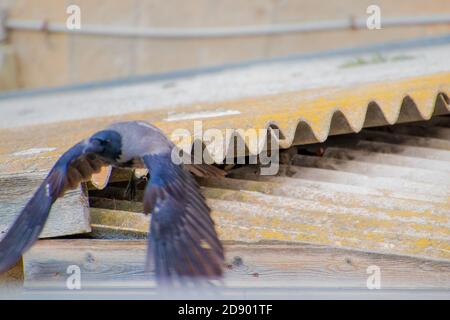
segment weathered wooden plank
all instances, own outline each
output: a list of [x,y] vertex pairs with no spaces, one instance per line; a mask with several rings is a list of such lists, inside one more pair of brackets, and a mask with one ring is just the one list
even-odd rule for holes
[[0,275],[0,299],[5,298],[12,298],[16,294],[22,290],[24,282],[23,260],[21,258],[16,264],[16,265],[4,273]]
[[[206,188],[203,192],[210,207],[221,239],[248,242],[267,240],[276,240],[296,242],[303,242],[364,250],[373,252],[392,253],[438,259],[449,260],[448,250],[450,246],[450,216],[446,213],[412,211],[407,213],[403,210],[378,209],[346,206],[329,203],[318,203],[313,201],[269,195],[257,192],[242,190],[237,191],[220,189]],[[91,198],[91,214],[95,236],[105,238],[143,238],[148,231],[149,217],[142,214],[142,202],[133,202],[124,200],[100,198]],[[142,191],[139,191],[138,200],[142,201]]]
[[[87,197],[87,191],[80,187],[79,189],[67,192],[64,197],[55,202],[43,231],[40,236],[41,238],[62,236],[88,232],[91,230],[90,226],[88,202]],[[0,234],[5,232],[26,203],[30,198],[45,177],[46,172],[31,173],[4,175],[0,175],[0,185],[2,186],[0,194]]]
[[[239,192],[277,196],[288,201],[292,199],[305,203],[310,203],[314,204],[314,208],[326,207],[345,212],[348,210],[368,210],[371,212],[384,212],[386,211],[409,212],[411,216],[417,215],[423,218],[429,213],[447,218],[450,207],[445,204],[435,203],[428,201],[419,201],[417,198],[411,201],[407,201],[400,199],[391,198],[386,195],[385,202],[378,205],[366,205],[363,201],[357,202],[348,202],[355,199],[345,193],[338,193],[331,189],[329,191],[329,198],[323,193],[323,197],[319,197],[320,193],[315,196],[311,197],[312,191],[309,196],[303,197],[302,188],[305,185],[295,183],[298,179],[279,177],[270,177],[258,176],[259,179],[245,183],[245,180],[231,179],[225,179],[221,180],[213,179],[200,179],[201,183],[206,187],[202,187],[202,191],[206,197],[216,198],[218,194],[232,193],[237,199],[241,198]],[[119,200],[130,200],[125,197],[123,188],[111,186],[104,190],[90,190],[90,205],[93,207],[99,207],[114,210],[119,210],[137,212],[142,212],[143,190],[137,190],[134,202]],[[291,186],[295,196],[290,196],[285,194],[282,189],[277,191],[276,186],[283,183]],[[231,187],[234,181],[237,185],[236,188]],[[376,192],[372,194],[368,193],[378,199]],[[241,200],[246,201],[249,199],[245,198]],[[221,192],[215,192],[216,188]],[[341,191],[344,186],[340,185]],[[355,193],[360,195],[365,193]],[[366,197],[367,200],[371,198]]]
[[[213,199],[217,199],[266,205],[277,208],[290,207],[297,208],[301,210],[317,211],[322,212],[350,214],[358,214],[368,216],[374,216],[376,213],[383,217],[397,217],[412,221],[434,224],[444,226],[450,222],[450,216],[447,210],[441,210],[439,206],[432,209],[420,207],[409,211],[406,216],[405,210],[391,209],[380,207],[376,209],[369,207],[346,205],[326,201],[318,202],[301,198],[280,196],[272,195],[250,190],[235,190],[207,187],[202,187],[202,192],[208,200]],[[126,201],[123,193],[123,189],[115,187],[108,187],[108,189],[101,192],[93,192],[94,196],[90,196],[90,205],[94,208],[103,208],[111,210],[115,210],[143,213],[143,190],[137,190],[136,201]]]
[[[304,187],[322,190],[325,192],[332,192],[347,193],[361,195],[383,196],[388,198],[401,199],[408,199],[421,202],[431,202],[447,204],[450,200],[450,191],[443,189],[437,188],[433,185],[405,180],[397,178],[381,177],[369,177],[365,175],[356,173],[305,167],[281,165],[276,176],[260,176],[258,166],[248,165],[237,169],[234,169],[228,173],[228,177],[242,179],[265,182],[270,182],[283,184],[286,183],[293,186]],[[92,195],[112,197],[119,199],[123,199],[124,189],[119,190],[113,186],[109,188],[106,193],[99,192],[95,190],[91,190]],[[129,172],[125,174],[112,175],[109,183],[125,182],[129,180]],[[138,199],[142,199],[142,192],[137,192]],[[423,210],[428,210],[419,205],[416,209]],[[410,210],[414,210],[414,207],[406,206]]]
[[351,148],[333,147],[327,147],[323,155],[325,157],[336,159],[363,161],[369,163],[381,163],[396,166],[429,170],[443,172],[445,176],[450,176],[450,161],[446,161],[429,159],[418,159],[417,157],[413,157],[387,153],[368,151],[361,148],[349,149]]
[[318,168],[363,174],[372,177],[391,177],[422,183],[427,183],[446,190],[450,190],[450,173],[423,169],[402,167],[384,164],[374,163],[369,163],[362,161],[335,159],[331,158],[302,155],[297,155],[293,157],[293,165]]
[[381,131],[377,131],[375,127],[373,130],[362,130],[357,136],[367,141],[382,142],[392,144],[400,144],[405,146],[422,147],[428,148],[439,149],[450,151],[450,141],[440,139],[425,137],[420,137],[402,134]]
[[270,177],[262,183],[259,181],[253,181],[241,179],[226,179],[222,178],[212,179],[199,179],[200,183],[206,187],[219,188],[237,190],[244,190],[260,192],[266,194],[298,199],[309,200],[319,203],[331,203],[348,207],[398,210],[418,212],[436,212],[447,214],[450,209],[450,205],[447,201],[442,203],[438,202],[400,199],[390,197],[385,194],[373,192],[361,187],[356,187],[352,188],[341,184],[322,183],[318,184],[305,180],[280,177]]
[[[107,191],[102,193],[103,195],[113,197],[111,198],[91,196],[90,199],[90,205],[93,209],[98,208],[102,208],[112,210],[123,211],[131,213],[140,213],[139,217],[140,216],[145,216],[143,213],[143,204],[142,200],[143,196],[143,191],[138,189],[137,194],[136,201],[128,201],[121,197],[114,196],[121,192],[120,188],[108,187]],[[91,219],[91,223],[94,224],[96,223],[96,219]],[[133,224],[133,221],[126,222]],[[96,195],[100,195],[100,193],[96,193]],[[92,211],[90,216],[93,216]],[[126,227],[132,227],[130,226],[123,226]]]
[[143,211],[143,206],[142,202],[135,202],[120,200],[114,200],[98,198],[94,198],[92,204],[96,206],[96,207],[91,208],[91,223],[92,231],[91,236],[95,238],[128,239],[134,239],[147,238],[147,234],[149,229],[150,217],[142,213]]
[[[384,142],[378,142],[362,140],[359,140],[356,144],[350,147],[355,149],[364,150],[382,153],[387,153],[401,155],[421,159],[426,159],[443,161],[450,162],[450,150],[443,149],[443,145],[439,148],[433,148],[429,146],[413,146],[400,144],[396,144]],[[430,144],[430,139],[425,137],[427,144]],[[437,140],[440,142],[449,142],[450,140]]]
[[403,179],[386,177],[375,177],[357,173],[311,167],[292,166],[280,165],[280,169],[276,176],[263,176],[259,175],[259,169],[253,166],[241,167],[230,172],[227,176],[235,178],[266,182],[285,183],[327,191],[343,192],[353,194],[361,194],[377,196],[384,196],[388,198],[408,199],[421,201],[441,203],[447,203],[450,199],[450,191],[441,189],[429,184],[414,182]]
[[[243,244],[227,243],[225,247],[227,268],[224,281],[227,288],[247,289],[256,288],[316,288],[365,289],[369,275],[366,269],[370,266],[377,266],[381,272],[381,289],[411,289],[450,290],[450,263],[433,261],[390,255],[373,254],[314,245],[273,243]],[[146,247],[146,241],[132,240],[134,241],[85,240],[41,240],[24,256],[25,288],[65,288],[68,275],[67,268],[71,265],[77,265],[81,270],[81,283],[83,288],[151,288],[155,285],[153,272],[147,274],[143,272]]]
[[133,300],[149,300],[153,299],[158,300],[166,299],[189,300],[207,299],[222,300],[232,299],[237,300],[271,300],[280,299],[287,300],[329,300],[333,299],[346,300],[369,300],[373,299],[380,300],[449,300],[449,294],[448,289],[391,289],[369,290],[366,288],[352,289],[354,288],[330,288],[293,287],[287,288],[280,287],[248,288],[232,288],[228,287],[214,288],[212,290],[198,289],[188,289],[184,288],[165,291],[154,288],[120,288],[114,287],[113,289],[109,288],[90,288],[81,290],[53,289],[45,289],[41,288],[32,290],[24,290],[18,298],[30,300],[71,300],[75,299],[86,300],[114,300],[127,298]]

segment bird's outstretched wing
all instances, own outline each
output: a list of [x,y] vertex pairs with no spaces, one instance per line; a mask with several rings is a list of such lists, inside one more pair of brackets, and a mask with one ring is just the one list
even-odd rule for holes
[[150,180],[146,188],[144,199],[144,213],[152,213],[146,270],[151,266],[150,260],[154,258],[156,276],[159,281],[175,277],[216,278],[222,275],[222,270],[224,258],[223,248],[215,230],[213,221],[210,215],[210,210],[205,201],[196,182],[190,173],[180,165],[174,164],[171,160],[170,153],[162,154],[144,155],[143,159],[150,172]]
[[44,226],[51,208],[52,204],[68,190],[73,189],[78,186],[80,182],[89,180],[93,173],[99,172],[102,166],[107,164],[92,154],[84,154],[85,142],[80,142],[68,150],[61,156],[37,190],[10,227],[5,235],[0,241],[0,273],[4,272],[14,265],[25,251],[36,241]]

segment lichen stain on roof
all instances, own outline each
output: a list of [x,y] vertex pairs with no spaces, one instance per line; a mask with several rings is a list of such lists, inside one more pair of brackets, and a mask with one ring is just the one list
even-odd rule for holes
[[[226,116],[201,118],[203,130],[212,129],[257,129],[278,128],[280,132],[280,148],[287,148],[293,145],[322,142],[330,135],[358,132],[364,127],[378,126],[397,123],[430,119],[432,115],[438,115],[450,112],[450,72],[398,80],[356,85],[349,88],[326,88],[241,99],[215,103],[197,104],[178,109],[178,113],[211,112],[219,110],[234,110],[241,114],[230,114]],[[167,121],[167,113],[163,111],[132,113],[120,116],[108,116],[90,119],[70,121],[23,128],[0,129],[0,137],[3,142],[0,146],[0,173],[10,173],[34,170],[48,170],[59,155],[72,145],[112,122],[127,120],[146,120],[159,127],[170,136],[177,129],[182,128],[194,132],[194,119]],[[37,146],[44,148],[57,148],[47,153],[20,159],[11,155],[16,151],[30,149]],[[227,140],[224,146],[209,146],[209,150],[213,149],[217,152],[211,156],[217,162],[222,161],[232,146]],[[257,155],[264,146],[264,142],[256,145],[248,145],[248,153]],[[194,143],[192,136],[191,142],[180,146],[186,151],[190,152]],[[64,135],[54,133],[64,131]]]
[[[283,241],[293,243],[305,243],[363,251],[416,257],[450,262],[450,161],[450,140],[445,138],[450,132],[450,117],[434,117],[430,121],[364,130],[358,134],[329,138],[325,144],[295,147],[310,154],[314,149],[324,149],[322,155],[309,155],[296,152],[291,154],[291,159],[284,159],[276,176],[262,176],[257,165],[246,165],[232,169],[226,178],[198,178],[199,183],[210,207],[220,236],[222,240],[255,243],[261,241]],[[130,213],[133,218],[133,233],[140,236],[147,234],[148,222],[146,217],[133,216],[134,212],[141,212],[143,189],[139,190],[136,201],[129,201],[123,198],[123,189],[128,179],[113,173],[109,185],[103,190],[90,189],[91,213],[98,234],[111,234],[111,228],[117,228]],[[120,234],[125,231],[115,230]]]

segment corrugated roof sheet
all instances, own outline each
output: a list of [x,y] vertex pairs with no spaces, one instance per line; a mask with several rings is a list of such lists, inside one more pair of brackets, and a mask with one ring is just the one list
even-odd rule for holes
[[[211,207],[222,239],[226,240],[250,242],[272,240],[302,242],[374,252],[396,254],[450,261],[450,138],[450,117],[441,117],[431,120],[433,126],[413,125],[397,125],[388,129],[364,130],[357,135],[348,135],[329,139],[326,143],[291,149],[285,152],[290,157],[282,157],[284,162],[277,176],[260,176],[258,167],[245,165],[232,170],[227,178],[201,179],[200,183]],[[138,203],[124,200],[123,185],[114,178],[106,190],[90,192],[91,212],[94,232],[101,236],[121,237],[125,235],[144,237],[148,227],[148,219],[140,214],[142,210],[142,190],[138,194]]]
[[[0,146],[0,174],[6,174],[49,169],[60,155],[72,145],[110,123],[115,121],[132,120],[145,120],[151,122],[160,128],[170,136],[176,129],[182,128],[194,133],[194,120],[202,120],[203,130],[216,129],[224,131],[228,129],[255,129],[276,128],[280,129],[280,148],[287,148],[293,145],[321,142],[331,135],[360,131],[363,127],[367,127],[429,119],[433,115],[450,113],[450,73],[439,73],[434,75],[357,85],[349,88],[310,90],[213,103],[192,105],[177,109],[179,114],[183,114],[184,118],[169,119],[166,111],[156,111],[65,122],[22,128],[1,129],[0,136],[3,142]],[[222,149],[210,146],[210,150],[220,151],[210,155],[218,162],[223,160],[230,147],[229,140]],[[261,144],[248,146],[248,152],[255,155],[265,146]],[[38,148],[45,151],[38,153],[24,154],[17,152]],[[190,152],[194,142],[192,137],[191,143],[179,145],[185,150]]]

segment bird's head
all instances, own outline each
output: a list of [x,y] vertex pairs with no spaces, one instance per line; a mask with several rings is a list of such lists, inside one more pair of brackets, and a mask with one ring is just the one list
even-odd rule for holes
[[87,153],[94,153],[108,160],[115,161],[119,158],[122,152],[122,141],[121,136],[118,132],[111,130],[104,130],[96,133],[90,137],[87,145],[85,151]]

